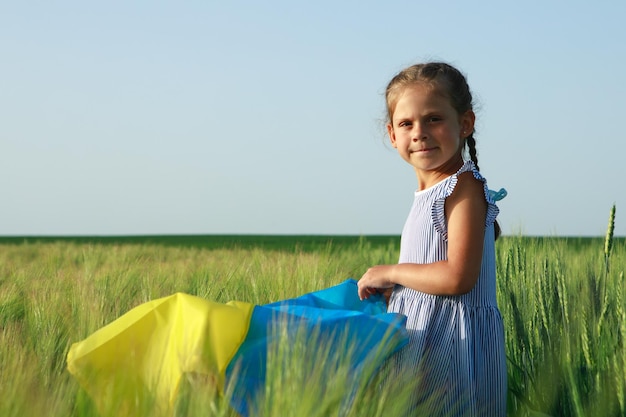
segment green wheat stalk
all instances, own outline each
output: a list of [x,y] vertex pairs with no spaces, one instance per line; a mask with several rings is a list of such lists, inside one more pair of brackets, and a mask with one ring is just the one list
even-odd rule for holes
[[615,220],[616,205],[613,203],[610,213],[608,225],[605,240],[604,251],[605,259],[605,263],[607,274],[609,270],[609,260],[613,243],[613,236],[614,232]]

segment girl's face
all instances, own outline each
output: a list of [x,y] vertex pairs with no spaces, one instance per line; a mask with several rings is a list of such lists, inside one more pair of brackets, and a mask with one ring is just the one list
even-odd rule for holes
[[454,173],[459,169],[463,162],[461,152],[464,140],[473,130],[475,116],[471,110],[459,116],[447,97],[440,94],[431,86],[424,84],[416,84],[407,87],[399,93],[392,116],[391,121],[387,126],[388,133],[393,147],[396,148],[401,157],[414,167],[419,179],[432,173],[450,175]]

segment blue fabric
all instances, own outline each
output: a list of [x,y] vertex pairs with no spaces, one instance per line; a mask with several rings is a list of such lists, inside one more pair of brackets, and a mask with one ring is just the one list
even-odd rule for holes
[[265,382],[267,353],[272,343],[280,341],[281,333],[301,338],[303,333],[312,335],[313,343],[330,344],[331,352],[350,352],[350,362],[353,372],[352,378],[358,378],[365,365],[380,366],[387,357],[408,343],[408,337],[405,327],[406,316],[386,312],[386,304],[382,295],[373,296],[366,300],[359,300],[356,280],[350,279],[334,287],[306,294],[299,297],[261,306],[255,306],[246,338],[228,367],[226,373],[227,383],[231,385],[232,393],[231,404],[238,413],[245,417],[251,414],[249,406],[253,400],[263,393]]

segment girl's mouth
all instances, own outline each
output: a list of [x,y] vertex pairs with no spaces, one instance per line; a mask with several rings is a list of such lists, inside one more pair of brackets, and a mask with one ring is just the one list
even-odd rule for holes
[[431,147],[429,148],[418,149],[413,151],[411,152],[413,153],[426,153],[431,151],[435,149],[435,147]]

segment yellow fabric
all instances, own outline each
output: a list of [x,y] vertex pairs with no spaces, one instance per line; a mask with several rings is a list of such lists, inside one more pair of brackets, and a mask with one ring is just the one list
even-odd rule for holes
[[172,410],[182,375],[189,371],[199,375],[216,384],[221,391],[224,381],[226,368],[246,336],[254,305],[242,302],[216,303],[182,293],[143,303],[82,341],[72,345],[67,357],[68,371],[72,373],[94,401],[102,415],[136,415],[142,408],[164,415],[169,414]]

